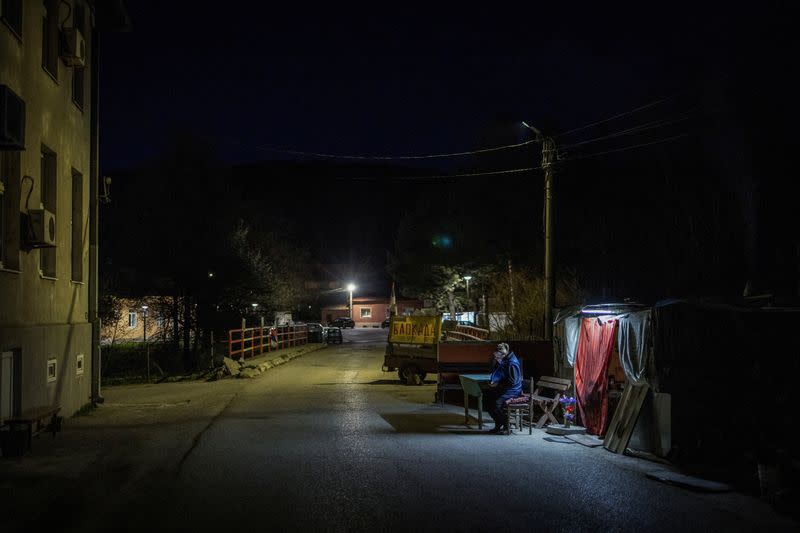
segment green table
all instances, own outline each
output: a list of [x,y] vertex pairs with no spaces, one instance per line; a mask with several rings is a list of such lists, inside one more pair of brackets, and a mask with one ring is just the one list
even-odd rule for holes
[[488,384],[490,380],[490,374],[460,374],[459,378],[464,395],[465,425],[469,427],[469,396],[473,396],[477,397],[478,407],[478,425],[479,429],[483,429],[482,420],[482,413],[483,409],[482,400],[482,393],[481,384]]

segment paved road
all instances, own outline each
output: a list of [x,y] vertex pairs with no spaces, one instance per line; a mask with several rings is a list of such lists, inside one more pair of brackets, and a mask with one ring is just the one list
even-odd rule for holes
[[[759,501],[739,494],[698,494],[645,479],[644,472],[655,468],[655,464],[570,443],[535,430],[533,435],[494,436],[463,427],[463,410],[433,404],[433,382],[418,386],[401,386],[396,375],[380,371],[386,330],[346,330],[344,343],[306,355],[254,379],[192,385],[196,412],[173,405],[161,410],[180,423],[158,423],[158,414],[147,427],[147,436],[139,435],[136,473],[106,472],[109,477],[126,475],[134,479],[84,505],[85,514],[70,517],[80,531],[115,529],[129,530],[162,529],[199,531],[264,530],[374,531],[379,530],[538,531],[711,531],[797,530],[797,524],[781,519]],[[184,428],[167,442],[164,436],[176,426]],[[204,420],[200,413],[215,415]]]

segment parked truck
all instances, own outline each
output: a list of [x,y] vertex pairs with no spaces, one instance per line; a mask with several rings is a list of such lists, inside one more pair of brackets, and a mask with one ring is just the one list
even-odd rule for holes
[[433,316],[393,316],[390,321],[389,332],[382,371],[386,372],[397,371],[399,379],[403,382],[409,384],[422,384],[427,374],[437,372],[437,349],[441,336],[442,315]]

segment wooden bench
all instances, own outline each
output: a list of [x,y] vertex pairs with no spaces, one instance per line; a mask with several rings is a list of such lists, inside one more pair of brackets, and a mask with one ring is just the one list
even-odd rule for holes
[[541,376],[535,385],[535,389],[531,398],[536,406],[544,412],[535,426],[540,429],[548,422],[559,423],[553,413],[555,407],[559,405],[559,401],[565,391],[571,387],[571,380],[549,376]]
[[58,416],[61,406],[40,406],[23,411],[19,416],[15,416],[10,418],[5,421],[12,429],[23,427],[27,428],[27,433],[25,449],[29,450],[31,446],[32,437],[37,435],[42,431],[47,430],[54,436],[61,428],[63,417]]

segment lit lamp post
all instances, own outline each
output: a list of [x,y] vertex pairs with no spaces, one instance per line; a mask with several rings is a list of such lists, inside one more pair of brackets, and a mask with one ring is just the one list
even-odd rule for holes
[[472,278],[471,274],[463,277],[466,283],[466,297],[468,302],[470,301],[469,284],[469,282]]
[[357,287],[353,284],[351,283],[347,285],[347,289],[349,292],[349,316],[352,320],[353,317],[352,312],[352,305],[353,292],[356,288]]
[[252,310],[254,315],[255,316],[258,305],[258,303],[251,303]]
[[146,355],[146,372],[147,382],[150,383],[150,375],[149,352],[149,346],[147,342],[147,313],[149,306],[145,305],[142,305],[143,315],[143,340],[145,345]]

